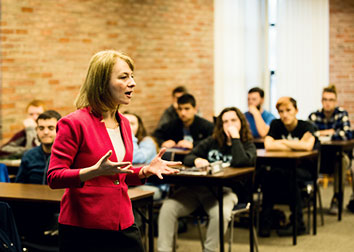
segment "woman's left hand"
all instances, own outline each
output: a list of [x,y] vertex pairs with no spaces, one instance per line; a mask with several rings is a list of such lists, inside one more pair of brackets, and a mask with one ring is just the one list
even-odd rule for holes
[[174,174],[179,172],[179,170],[172,168],[168,166],[174,166],[182,164],[181,162],[171,161],[162,160],[161,158],[166,151],[167,150],[163,147],[160,151],[151,162],[149,165],[143,167],[140,171],[139,175],[140,175],[147,178],[148,177],[152,175],[155,175],[161,179],[163,179],[162,174]]

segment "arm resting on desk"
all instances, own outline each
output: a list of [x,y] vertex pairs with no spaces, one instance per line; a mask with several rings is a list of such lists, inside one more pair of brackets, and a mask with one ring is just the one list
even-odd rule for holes
[[278,140],[274,140],[272,137],[268,136],[265,139],[265,149],[268,150],[293,150],[304,151],[308,151],[312,150],[315,142],[315,138],[310,132],[306,132],[301,139],[301,140],[297,141],[293,141],[284,139]]

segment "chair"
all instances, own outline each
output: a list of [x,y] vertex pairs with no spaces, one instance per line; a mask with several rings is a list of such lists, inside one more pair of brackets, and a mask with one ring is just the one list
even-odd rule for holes
[[[304,203],[306,206],[308,219],[307,217],[307,231],[308,235],[310,233],[311,213],[311,208],[315,196],[314,193],[314,188],[313,181],[308,181],[302,189],[302,196]],[[257,189],[257,200],[255,205],[256,213],[256,226],[257,232],[259,229],[259,216],[260,216],[259,212],[261,205],[261,189],[259,186]],[[317,180],[317,195],[319,206],[321,220],[321,224],[323,227],[324,223],[324,217],[322,203],[321,194],[319,188],[319,180]],[[277,204],[281,204],[284,202],[280,202]]]
[[[235,217],[241,214],[241,213],[245,213],[250,211],[250,203],[240,203],[235,205],[231,213],[231,220],[228,227],[230,230],[229,229],[229,234],[228,241],[229,247],[228,251],[231,252],[232,247],[233,233]],[[199,236],[202,248],[203,250],[204,248],[204,242],[205,238],[202,231],[201,225],[201,221],[208,221],[208,217],[202,209],[203,208],[199,208],[190,215],[197,221],[198,229]],[[256,251],[258,252],[258,243],[257,234],[255,229],[253,226],[254,241]],[[173,247],[173,251],[175,252],[176,250],[177,230],[175,230],[174,240]]]
[[4,202],[0,202],[0,251],[13,251],[20,252],[22,251],[20,238],[18,233],[17,228],[14,217],[12,211],[12,210],[8,204]]

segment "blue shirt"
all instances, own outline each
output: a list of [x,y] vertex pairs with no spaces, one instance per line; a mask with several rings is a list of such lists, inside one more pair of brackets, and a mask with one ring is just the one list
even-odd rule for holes
[[[260,138],[260,136],[256,127],[255,121],[253,116],[250,112],[246,112],[245,115],[250,127],[252,134],[254,138]],[[261,115],[264,121],[267,125],[271,125],[270,124],[275,117],[274,115],[269,112],[265,110],[264,109]]]
[[[352,134],[350,125],[350,121],[348,116],[348,112],[344,110],[344,109],[340,107],[336,107],[331,117],[332,118],[327,119],[322,109],[312,113],[309,116],[309,120],[315,124],[319,130],[333,129],[336,131],[335,132],[332,136],[332,140],[348,140],[352,138]],[[320,134],[316,133],[316,137]]]
[[139,143],[138,144],[138,139],[133,135],[132,134],[133,144],[133,164],[149,164],[156,155],[157,153],[157,149],[156,151],[157,146],[154,141],[151,137],[146,137]]

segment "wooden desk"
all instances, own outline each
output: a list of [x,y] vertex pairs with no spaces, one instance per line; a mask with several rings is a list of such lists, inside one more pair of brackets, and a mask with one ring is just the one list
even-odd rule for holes
[[[267,151],[263,149],[257,149],[257,156],[256,169],[260,170],[262,165],[270,165],[268,166],[276,165],[280,165],[285,168],[289,166],[293,173],[293,185],[294,189],[297,186],[296,169],[303,160],[308,159],[313,160],[317,160],[318,156],[318,151]],[[314,214],[313,223],[313,234],[316,235],[316,228],[317,222],[316,218],[317,212],[317,208],[316,204],[317,204],[316,198],[317,192],[317,172],[313,181],[314,187],[314,197],[313,204],[314,209],[313,216]],[[293,241],[293,245],[296,245],[297,241],[296,229],[297,223],[297,217],[296,213],[297,209],[297,204],[293,204],[294,210]],[[251,204],[251,213],[253,216],[253,204]]]
[[352,140],[329,141],[325,142],[321,142],[320,147],[320,161],[321,159],[321,155],[323,152],[327,152],[327,154],[331,153],[335,153],[335,156],[333,157],[339,165],[339,169],[333,172],[337,172],[339,180],[338,184],[339,188],[338,203],[338,221],[341,221],[342,217],[343,205],[343,185],[342,181],[343,179],[343,175],[342,170],[343,172],[342,162],[343,152],[348,151],[352,151],[354,146],[354,139],[350,139]]
[[11,175],[16,175],[19,167],[21,163],[21,159],[0,159],[0,163],[2,163],[6,165],[8,169],[8,173]]
[[[214,186],[217,188],[217,198],[219,205],[219,231],[220,247],[220,251],[224,251],[224,238],[223,207],[223,187],[229,185],[231,186],[236,179],[240,179],[246,176],[252,176],[255,169],[254,167],[236,168],[232,168],[228,167],[230,168],[225,168],[223,172],[218,173],[211,175],[195,175],[185,174],[163,175],[164,179],[160,180],[155,176],[150,177],[151,182],[158,183],[169,183],[187,185],[201,185],[209,187]],[[253,251],[253,223],[251,220],[250,225],[250,251]]]
[[[39,203],[48,203],[59,204],[64,193],[65,189],[58,189],[52,190],[46,185],[27,184],[15,183],[0,183],[0,200],[7,201],[17,201]],[[148,218],[146,218],[149,228],[149,251],[153,252],[154,250],[153,226],[152,209],[153,196],[154,192],[150,191],[144,191],[138,188],[133,188],[128,190],[128,194],[131,200],[134,207],[148,206]]]

